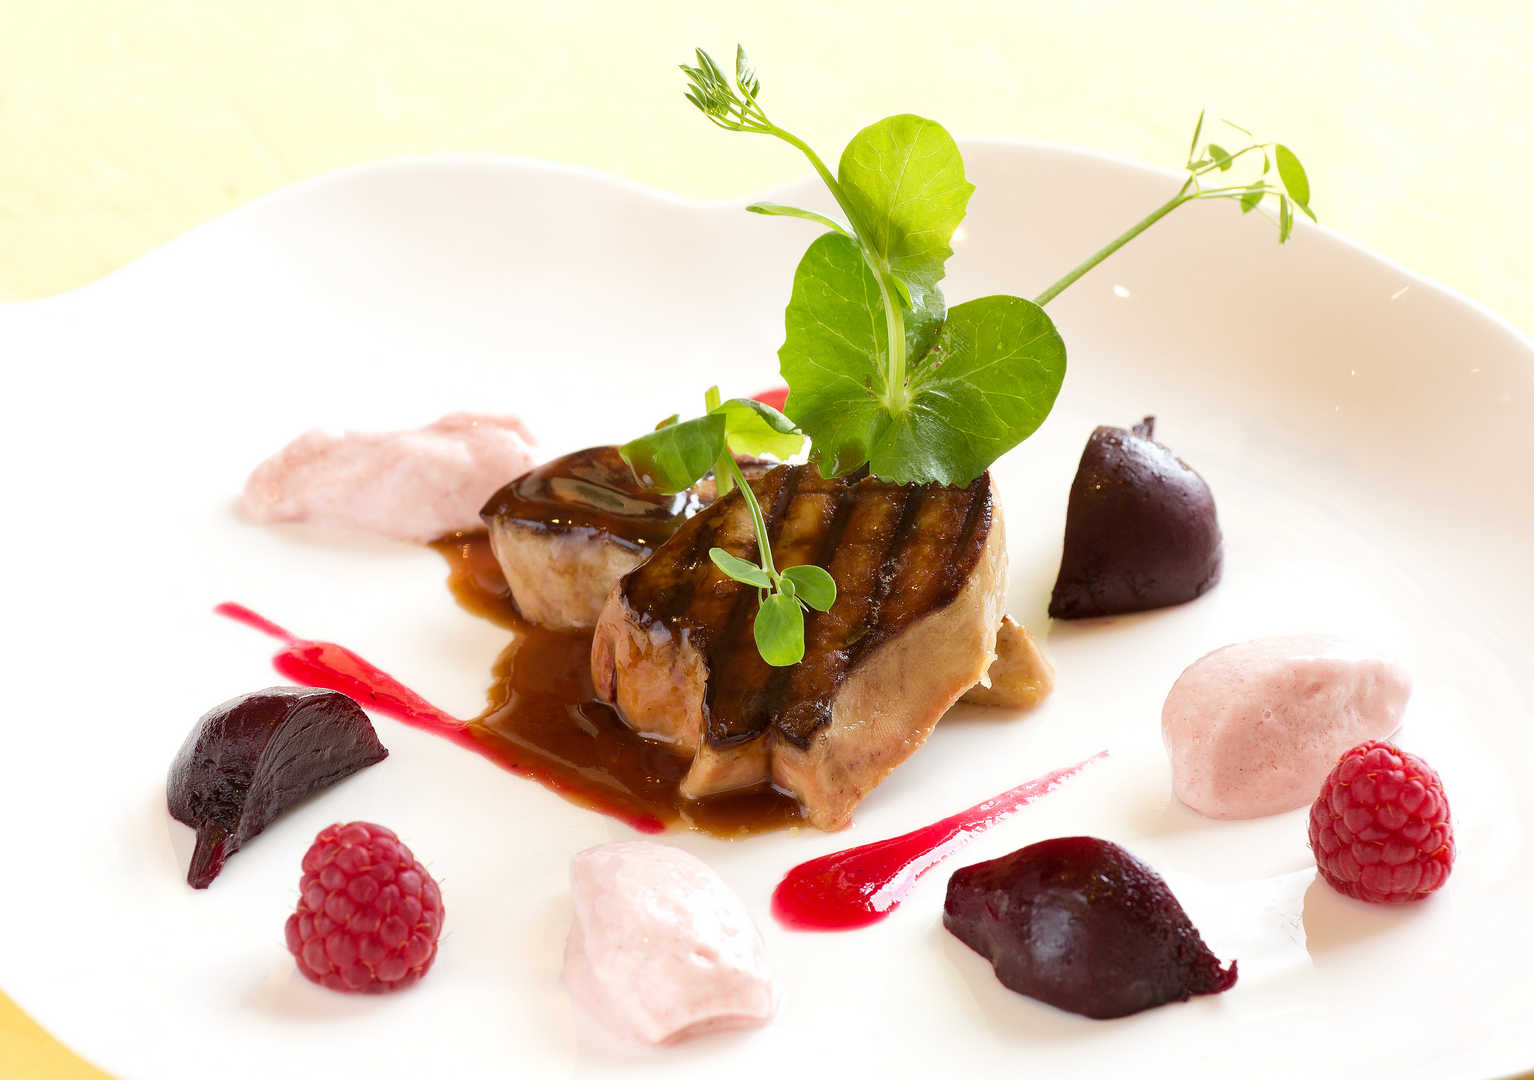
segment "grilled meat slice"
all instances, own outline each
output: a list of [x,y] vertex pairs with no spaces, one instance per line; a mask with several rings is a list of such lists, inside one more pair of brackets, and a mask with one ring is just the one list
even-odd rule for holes
[[[645,559],[685,521],[715,499],[712,477],[677,495],[662,495],[641,485],[615,446],[598,446],[560,457],[529,471],[498,490],[480,513],[489,530],[491,545],[523,618],[559,631],[593,628],[609,591],[623,574]],[[743,462],[748,472],[763,472],[758,462]]]
[[779,567],[812,562],[831,572],[839,592],[831,611],[805,613],[805,659],[793,667],[772,669],[757,654],[752,635],[757,593],[720,573],[707,554],[716,545],[748,560],[759,557],[748,513],[739,493],[732,493],[683,524],[648,560],[622,578],[601,612],[593,644],[592,671],[598,695],[616,705],[627,722],[639,732],[674,743],[694,755],[682,791],[694,799],[769,782],[797,797],[814,825],[832,831],[848,824],[855,804],[922,743],[944,712],[981,678],[990,663],[1005,601],[1006,553],[1000,513],[988,473],[964,489],[932,485],[891,485],[875,480],[825,479],[808,466],[782,466],[751,482],[761,504]]

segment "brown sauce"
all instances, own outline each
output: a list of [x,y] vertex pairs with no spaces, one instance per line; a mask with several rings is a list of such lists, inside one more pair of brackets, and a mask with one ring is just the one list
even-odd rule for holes
[[640,483],[616,446],[599,446],[572,453],[545,463],[506,484],[491,497],[482,511],[484,519],[514,522],[524,527],[538,529],[599,531],[632,551],[653,550],[712,498],[712,493],[692,489],[676,494],[661,494]]
[[609,707],[596,700],[590,674],[591,633],[563,633],[532,626],[522,622],[484,532],[448,536],[431,544],[449,563],[448,586],[462,608],[513,631],[513,637],[493,667],[486,711],[468,723],[471,734],[506,757],[523,763],[523,770],[574,802],[635,819],[649,817],[728,837],[800,824],[803,814],[795,799],[767,787],[699,801],[684,797],[679,788],[691,760],[663,743],[638,735]]

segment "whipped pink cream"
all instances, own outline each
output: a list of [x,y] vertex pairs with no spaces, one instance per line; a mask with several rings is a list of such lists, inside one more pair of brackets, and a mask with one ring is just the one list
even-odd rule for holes
[[766,1023],[775,1010],[776,994],[767,969],[763,937],[740,899],[707,864],[680,849],[649,841],[627,841],[597,846],[575,855],[570,868],[575,914],[566,947],[563,980],[572,997],[615,1030],[646,1044],[670,1042],[711,1031]]
[[479,509],[499,487],[533,467],[532,437],[516,418],[454,413],[420,429],[381,433],[309,431],[254,469],[239,501],[240,512],[255,523],[300,522],[405,540],[428,541],[454,531],[481,528]]
[[1184,804],[1214,818],[1252,818],[1306,806],[1316,797],[1323,779],[1345,751],[1365,740],[1386,738],[1399,727],[1411,690],[1410,676],[1399,666],[1327,635],[1304,635],[1263,639],[1219,648],[1195,662],[1178,678],[1165,701],[1162,716],[1163,740],[1171,762],[1174,792]]

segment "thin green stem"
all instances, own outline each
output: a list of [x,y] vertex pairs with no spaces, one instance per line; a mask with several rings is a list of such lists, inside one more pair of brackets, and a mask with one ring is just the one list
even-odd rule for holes
[[[1265,143],[1250,145],[1232,153],[1225,160],[1231,164],[1244,155],[1258,150],[1262,150],[1272,145]],[[1220,168],[1220,162],[1212,161],[1202,167],[1195,170],[1190,160],[1188,168],[1195,177]],[[1227,164],[1227,169],[1231,166]]]
[[766,523],[753,491],[747,482],[732,454],[727,451],[724,457],[729,473],[740,490],[742,497],[746,504],[753,523],[759,550],[760,565],[775,582],[778,576],[773,560]]
[[885,313],[888,346],[887,353],[885,403],[891,414],[898,417],[904,414],[908,405],[906,382],[907,353],[901,305],[891,294],[884,275],[877,268],[870,266],[878,285]]
[[845,196],[837,180],[826,165],[809,145],[795,135],[769,123],[765,133],[773,135],[797,149],[807,158],[830,192],[855,232],[861,237],[863,233],[857,217]]
[[1036,297],[1034,302],[1042,307],[1130,241],[1145,231],[1162,218],[1185,203],[1198,197],[1189,190],[1194,182],[1190,179],[1177,194],[1099,250]]

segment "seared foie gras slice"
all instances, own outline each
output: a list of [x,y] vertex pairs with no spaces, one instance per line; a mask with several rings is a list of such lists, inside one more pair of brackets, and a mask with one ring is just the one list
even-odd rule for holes
[[811,562],[826,567],[837,583],[837,601],[827,613],[805,613],[806,657],[796,666],[774,669],[759,658],[752,636],[757,594],[719,572],[707,555],[717,545],[747,560],[759,557],[745,503],[733,492],[690,520],[646,562],[624,576],[608,599],[597,625],[592,659],[596,689],[639,732],[675,743],[695,755],[682,790],[694,799],[769,782],[799,798],[811,823],[827,831],[847,825],[855,805],[924,741],[940,717],[982,676],[991,660],[1004,605],[1006,557],[1001,517],[988,474],[965,488],[823,478],[811,467],[785,465],[754,481],[779,567]]
[[671,496],[653,492],[639,483],[615,446],[600,446],[565,455],[533,469],[500,488],[480,512],[489,530],[491,545],[522,616],[537,625],[563,630],[593,628],[611,586],[674,533],[677,527],[713,499],[711,486],[705,499],[696,489]]
[[969,689],[961,699],[961,703],[1008,708],[1032,708],[1041,702],[1053,689],[1055,675],[1053,666],[1043,654],[1029,631],[1007,615],[999,626],[995,647],[995,658],[987,671],[985,681]]

